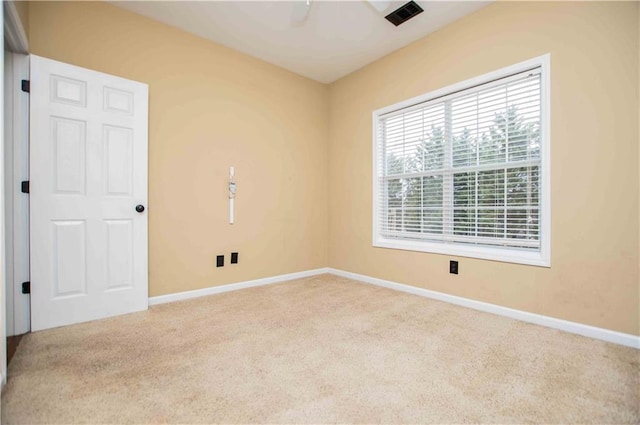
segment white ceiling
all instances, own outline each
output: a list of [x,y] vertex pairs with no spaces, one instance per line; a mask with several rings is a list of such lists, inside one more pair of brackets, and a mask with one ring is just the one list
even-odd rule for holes
[[306,20],[301,24],[292,24],[292,15],[306,0],[291,1],[116,1],[111,3],[129,10],[221,44],[323,83],[330,83],[450,23],[487,5],[491,1],[416,1],[425,11],[398,27],[388,22],[384,16],[406,2],[396,0],[381,14],[366,0],[336,1],[312,0]]

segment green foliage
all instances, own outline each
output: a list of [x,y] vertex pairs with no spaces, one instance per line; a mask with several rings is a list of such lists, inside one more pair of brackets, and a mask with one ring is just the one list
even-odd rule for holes
[[[443,126],[431,125],[428,133],[414,150],[401,157],[390,153],[386,159],[387,175],[398,175],[397,179],[387,179],[386,193],[388,201],[388,225],[391,230],[432,234],[445,233],[443,212],[445,184],[451,184],[453,193],[453,226],[452,231],[454,235],[496,238],[522,238],[537,239],[538,227],[538,211],[535,207],[539,205],[539,166],[507,166],[505,163],[538,159],[540,155],[540,129],[537,120],[529,120],[514,107],[509,107],[506,111],[496,114],[490,126],[479,134],[474,133],[478,130],[465,127],[451,135],[450,157],[453,173],[445,173],[447,157],[446,133]],[[465,171],[464,167],[486,164],[505,164],[494,169],[483,171]],[[421,177],[405,176],[413,173],[422,173]]]

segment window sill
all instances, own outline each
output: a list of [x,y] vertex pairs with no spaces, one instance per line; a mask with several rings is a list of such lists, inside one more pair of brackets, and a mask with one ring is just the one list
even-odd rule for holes
[[549,254],[545,255],[543,251],[528,252],[516,249],[473,246],[464,246],[453,244],[421,242],[401,240],[393,240],[381,238],[374,238],[373,243],[373,247],[422,252],[480,259],[511,263],[544,267],[551,267]]

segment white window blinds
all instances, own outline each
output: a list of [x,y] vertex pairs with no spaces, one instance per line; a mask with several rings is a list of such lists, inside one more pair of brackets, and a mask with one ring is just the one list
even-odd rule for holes
[[376,116],[376,182],[375,223],[377,236],[387,240],[426,241],[445,244],[505,247],[528,251],[539,250],[541,245],[540,211],[541,207],[541,68],[536,68],[380,115]]

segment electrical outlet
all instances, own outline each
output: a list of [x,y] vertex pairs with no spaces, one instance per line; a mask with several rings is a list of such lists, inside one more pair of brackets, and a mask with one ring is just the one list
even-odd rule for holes
[[450,260],[450,265],[449,270],[451,274],[458,274],[458,261]]
[[223,267],[224,265],[224,255],[218,255],[216,258],[216,267]]
[[236,252],[232,252],[231,254],[231,258],[230,263],[233,264],[237,264],[238,262],[238,253]]

